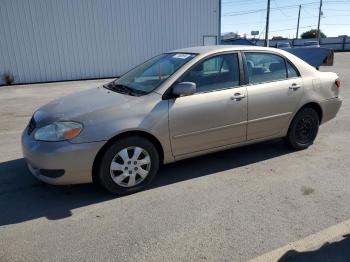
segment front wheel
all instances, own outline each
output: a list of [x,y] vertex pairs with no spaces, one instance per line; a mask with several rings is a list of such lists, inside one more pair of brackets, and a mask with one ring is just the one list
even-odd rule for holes
[[134,193],[143,189],[153,180],[157,173],[159,168],[159,155],[157,150],[153,144],[148,140],[142,137],[133,136],[122,138],[117,141],[107,149],[102,158],[99,166],[98,179],[102,186],[112,193],[121,195]]
[[317,113],[314,109],[310,108],[305,108],[300,110],[294,118],[289,128],[287,136],[285,140],[292,148],[300,150],[301,149],[305,149],[312,145],[317,135],[319,126],[319,117]]

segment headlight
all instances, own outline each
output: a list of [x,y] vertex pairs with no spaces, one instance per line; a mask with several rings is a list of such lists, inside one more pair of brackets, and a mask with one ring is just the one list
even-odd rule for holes
[[36,140],[47,141],[61,141],[71,139],[79,135],[83,127],[82,124],[74,122],[55,122],[53,123],[48,125],[41,128],[40,128],[35,132],[34,137]]

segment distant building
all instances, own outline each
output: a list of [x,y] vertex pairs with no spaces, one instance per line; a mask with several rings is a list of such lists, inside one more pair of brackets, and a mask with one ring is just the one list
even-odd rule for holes
[[231,39],[240,38],[240,35],[238,33],[232,32],[228,32],[230,33],[226,33],[221,36],[221,39],[224,40]]
[[224,45],[256,45],[253,42],[247,39],[243,38],[237,38],[235,39],[229,39],[221,40],[221,44]]

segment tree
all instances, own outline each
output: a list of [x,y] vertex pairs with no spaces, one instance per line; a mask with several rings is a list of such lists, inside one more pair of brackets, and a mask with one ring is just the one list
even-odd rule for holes
[[240,38],[240,34],[239,36],[238,32],[231,32],[227,33],[223,35],[222,34],[222,38],[223,40],[227,39],[231,39]]
[[273,35],[272,40],[287,40],[288,38],[281,36],[274,36]]
[[[301,38],[303,39],[316,38],[317,36],[317,29],[312,29],[310,30],[305,32],[301,34]],[[327,37],[322,31],[321,29],[320,31],[320,37],[323,38]]]

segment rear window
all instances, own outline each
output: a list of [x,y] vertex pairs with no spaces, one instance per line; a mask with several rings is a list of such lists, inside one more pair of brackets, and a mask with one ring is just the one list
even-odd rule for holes
[[260,83],[274,81],[283,80],[289,78],[299,77],[300,75],[298,71],[294,65],[290,62],[284,58],[278,55],[269,53],[257,52],[246,52],[245,54],[248,73],[249,79],[249,83]]
[[287,73],[285,61],[282,57],[274,54],[268,53],[261,53],[247,52],[245,54],[248,72],[249,78],[249,82],[254,84],[255,83],[260,83],[273,81],[287,79]]

